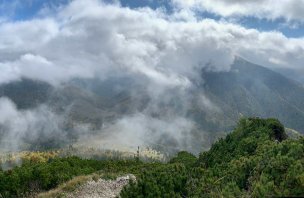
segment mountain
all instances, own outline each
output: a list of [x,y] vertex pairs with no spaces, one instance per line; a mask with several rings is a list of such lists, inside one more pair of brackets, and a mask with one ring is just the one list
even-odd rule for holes
[[[180,115],[195,123],[190,133],[189,139],[184,148],[196,153],[200,151],[203,144],[206,150],[218,138],[229,132],[234,128],[241,117],[259,117],[264,118],[273,117],[277,118],[288,128],[304,133],[304,89],[303,85],[267,68],[249,62],[237,57],[230,70],[225,72],[214,72],[206,70],[201,70],[201,80],[193,82],[193,87],[187,92],[187,96],[183,98],[174,91],[167,91],[168,98],[160,98],[156,103],[144,86],[146,82],[142,79],[136,81],[132,78],[118,77],[106,80],[92,79],[75,79],[56,88],[46,83],[29,79],[25,79],[0,86],[0,95],[10,98],[20,110],[29,110],[43,104],[47,106],[56,114],[63,116],[64,120],[62,130],[67,132],[66,136],[76,141],[78,134],[77,130],[72,130],[79,124],[90,124],[90,134],[103,132],[104,127],[126,116],[131,116],[137,113],[142,112],[152,118],[158,118],[170,123],[170,116]],[[180,144],[175,139],[167,135],[165,129],[156,141],[156,145],[166,145],[173,148]],[[187,142],[184,138],[182,142]]]
[[[186,99],[191,100],[192,105],[186,109],[186,116],[194,120],[200,130],[208,131],[214,133],[232,130],[241,116],[251,117],[253,116],[266,118],[271,117],[278,118],[286,127],[294,129],[303,133],[304,131],[304,87],[303,85],[267,68],[251,63],[241,58],[237,58],[232,66],[230,71],[226,72],[213,72],[201,70],[202,81],[192,83],[196,86],[187,94],[192,95]],[[128,78],[112,79],[106,82],[98,80],[79,80],[72,85],[87,91],[103,98],[98,101],[108,101],[107,104],[102,104],[107,111],[112,111],[112,114],[130,114],[137,111],[143,111],[146,107],[150,100],[149,95],[144,88]],[[152,112],[157,116],[164,115],[168,111],[179,113],[177,109],[182,106],[184,101],[178,99],[178,95],[175,97],[172,91],[172,101],[166,103],[164,108],[160,108],[162,112]],[[201,107],[202,100],[206,100],[211,103],[211,107],[205,106]],[[201,98],[199,93],[203,93],[204,98]]]
[[16,105],[19,109],[24,109],[33,108],[42,103],[45,103],[48,99],[50,96],[51,91],[52,93],[53,88],[52,86],[44,82],[32,80],[30,79],[22,79],[22,80],[4,84],[0,86],[0,97],[7,97],[11,99]]
[[205,80],[204,88],[209,96],[219,107],[228,118],[235,119],[239,114],[247,117],[255,116],[262,117],[277,117],[287,127],[295,129],[303,133],[304,131],[304,90],[303,86],[297,82],[287,78],[280,74],[263,67],[256,65],[241,59],[238,59],[232,66],[231,70],[228,72],[207,72],[203,73],[203,77]]

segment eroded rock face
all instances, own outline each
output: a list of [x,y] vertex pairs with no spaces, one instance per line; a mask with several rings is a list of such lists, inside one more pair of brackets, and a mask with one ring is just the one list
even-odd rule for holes
[[69,194],[65,197],[70,198],[76,198],[74,197],[81,198],[114,198],[118,196],[119,196],[120,192],[124,186],[128,184],[130,180],[131,180],[135,181],[136,179],[134,175],[130,174],[125,176],[119,177],[115,180],[110,180],[100,179],[96,181],[92,180],[89,181],[80,187],[72,193]]

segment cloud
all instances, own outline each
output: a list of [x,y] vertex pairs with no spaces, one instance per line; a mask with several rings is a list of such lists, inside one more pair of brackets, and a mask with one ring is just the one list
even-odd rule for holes
[[[0,25],[0,33],[5,36],[0,38],[0,54],[1,83],[15,80],[24,77],[43,80],[56,85],[76,77],[85,78],[92,78],[97,77],[103,79],[115,74],[134,75],[142,75],[158,86],[177,87],[189,87],[192,80],[198,77],[200,69],[204,67],[217,71],[228,70],[235,56],[240,56],[271,67],[302,67],[303,57],[303,39],[290,39],[278,32],[262,32],[252,29],[247,29],[238,25],[206,19],[198,21],[188,17],[179,18],[184,14],[175,13],[169,16],[161,10],[152,10],[148,8],[136,9],[124,8],[116,4],[105,4],[96,0],[85,1],[77,0],[57,9],[55,14],[48,17],[18,22],[5,22]],[[191,11],[187,15],[191,16]]]
[[209,20],[209,27],[212,28],[213,32],[219,34],[222,42],[226,43],[234,52],[236,56],[240,56],[245,58],[249,60],[254,63],[259,64],[271,68],[288,68],[294,70],[298,70],[303,68],[302,63],[304,59],[303,55],[304,49],[304,38],[288,38],[281,33],[276,31],[266,32],[261,32],[257,30],[253,29],[247,29],[239,25],[224,23],[216,22],[212,20]]
[[[133,10],[115,5],[107,5],[94,0],[86,1],[77,0],[71,3],[64,8],[53,18],[36,19],[23,22],[7,23],[0,25],[0,33],[6,36],[0,40],[0,51],[4,53],[0,60],[2,66],[9,75],[2,74],[7,77],[1,82],[17,79],[21,77],[28,77],[46,81],[53,84],[77,77],[90,78],[96,77],[105,78],[111,73],[120,72],[142,75],[154,82],[166,86],[189,86],[189,77],[197,72],[192,69],[202,67],[212,62],[210,69],[222,69],[227,70],[233,59],[231,52],[218,40],[216,35],[206,35],[204,27],[194,23],[190,24],[183,22],[174,22],[166,19],[163,12],[149,9]],[[222,54],[222,58],[218,59],[217,54]]]
[[[91,147],[101,149],[110,149],[115,150],[136,152],[138,146],[142,148],[146,148],[148,147],[171,154],[177,151],[183,150],[187,150],[194,153],[198,153],[202,147],[200,143],[204,142],[203,136],[204,132],[202,130],[199,140],[191,134],[191,131],[196,129],[196,125],[193,121],[182,116],[175,116],[168,118],[158,118],[139,112],[132,115],[121,117],[123,118],[117,120],[113,123],[103,128],[101,133],[93,136],[84,135],[79,138],[77,142],[75,142],[75,146],[87,147],[88,145]],[[210,142],[206,142],[205,146],[209,146]]]
[[5,151],[17,151],[22,150],[59,148],[68,144],[80,137],[90,137],[90,132],[94,131],[90,124],[73,123],[72,127],[68,126],[71,124],[70,113],[69,108],[62,113],[55,112],[50,106],[43,104],[31,109],[21,110],[17,108],[13,101],[5,97],[0,97],[0,113],[1,111],[0,120],[0,152]]
[[304,12],[303,14],[304,6],[304,0],[283,0],[279,1],[273,0],[254,0],[256,1],[248,0],[172,0],[173,5],[177,6],[178,8],[195,9],[201,10],[213,13],[221,16],[228,17],[234,17],[251,16],[259,18],[265,18],[271,20],[282,18],[288,21],[304,21]]
[[45,140],[50,141],[52,137],[56,137],[57,141],[65,139],[65,134],[62,130],[62,126],[63,122],[62,116],[59,116],[53,113],[45,106],[41,106],[35,109],[23,111],[19,111],[14,104],[10,99],[1,97],[0,100],[0,109],[1,113],[0,118],[0,125],[1,143],[0,149],[11,151],[17,150],[24,146],[25,138],[29,141],[35,142],[35,140],[44,136]]
[[[172,139],[176,138],[176,144],[181,148],[186,148],[191,144],[184,145],[178,140],[186,140],[194,127],[193,123],[186,118],[186,113],[192,100],[191,89],[196,82],[201,82],[201,70],[228,71],[236,56],[240,56],[255,63],[264,65],[271,68],[288,68],[303,72],[304,52],[304,38],[288,38],[279,32],[263,32],[227,22],[208,19],[197,20],[194,13],[190,10],[181,10],[169,15],[160,9],[154,10],[147,8],[133,9],[122,7],[118,4],[107,4],[97,0],[75,0],[64,6],[57,9],[51,15],[24,21],[12,22],[6,21],[0,24],[0,55],[0,84],[18,80],[23,77],[45,81],[56,86],[75,78],[93,78],[108,79],[114,76],[130,77],[143,87],[150,97],[149,105],[142,111],[117,120],[109,129],[113,130],[134,132],[134,137],[139,140],[147,134],[156,134],[152,139],[156,139],[166,134]],[[14,105],[6,99],[0,99],[0,110],[5,112],[0,119],[0,123],[8,127],[12,132],[8,140],[12,141],[21,134],[28,134],[30,130],[47,128],[48,134],[61,134],[64,140],[65,133],[62,129],[61,123],[64,118],[59,117],[46,107],[42,107],[29,111],[18,111]],[[200,98],[204,101],[199,104],[199,108],[214,112],[220,112],[202,92]],[[241,6],[250,5],[253,9],[257,4],[247,1],[236,5]],[[213,5],[229,5],[222,0]],[[191,6],[202,3],[198,1],[189,1]],[[174,108],[170,110],[163,107],[173,104]],[[205,0],[206,4],[211,1]],[[226,15],[232,14],[227,11]],[[231,3],[236,4],[236,0]],[[158,113],[158,117],[153,116]]]

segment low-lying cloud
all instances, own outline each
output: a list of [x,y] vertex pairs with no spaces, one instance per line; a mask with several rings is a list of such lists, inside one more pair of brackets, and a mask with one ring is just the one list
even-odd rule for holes
[[46,142],[52,139],[50,137],[56,137],[56,140],[65,139],[65,134],[62,130],[63,118],[51,112],[46,106],[41,106],[35,109],[21,111],[17,109],[15,105],[10,99],[6,98],[0,98],[0,126],[1,136],[0,149],[3,150],[10,151],[17,150],[24,146],[25,138],[29,141],[35,143],[38,138],[45,136]]

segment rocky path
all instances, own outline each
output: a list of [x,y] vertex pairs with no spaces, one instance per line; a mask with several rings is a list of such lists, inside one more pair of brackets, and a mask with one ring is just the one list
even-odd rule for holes
[[113,198],[117,197],[124,186],[128,184],[130,180],[135,180],[135,176],[130,174],[125,176],[119,177],[115,180],[110,180],[100,179],[96,181],[92,180],[90,180],[81,186],[73,192],[66,195],[67,198]]

